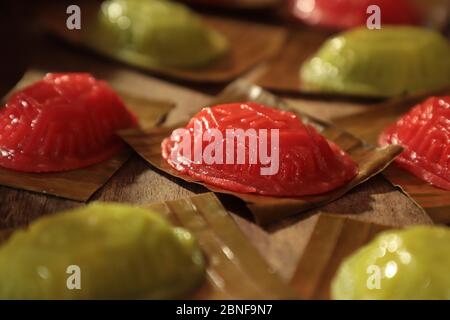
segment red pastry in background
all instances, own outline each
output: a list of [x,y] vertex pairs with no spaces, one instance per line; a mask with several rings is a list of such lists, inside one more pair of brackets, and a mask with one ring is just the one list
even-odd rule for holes
[[230,7],[251,8],[260,8],[278,5],[280,3],[285,0],[184,0],[185,2],[195,4],[209,5],[214,6]]
[[409,112],[400,118],[397,122],[386,129],[379,137],[379,145],[384,146],[390,144],[398,144],[404,147],[405,151],[396,159],[396,163],[401,167],[423,180],[435,186],[443,189],[450,190],[450,96],[443,97],[432,97],[420,104],[416,106]]
[[367,8],[371,5],[376,5],[380,7],[381,11],[381,20],[382,24],[415,25],[420,24],[420,16],[417,7],[413,4],[411,0],[288,0],[289,10],[293,17],[297,18],[309,25],[319,26],[339,30],[351,28],[366,24],[368,17]]
[[84,167],[104,161],[114,155],[123,147],[123,143],[115,133],[118,130],[133,127],[137,124],[136,117],[126,108],[121,100],[106,82],[97,80],[89,74],[83,73],[68,73],[64,74],[48,74],[41,80],[17,92],[10,97],[4,107],[0,109],[0,166],[18,171],[29,172],[53,172],[70,170]]
[[218,5],[223,5],[229,3],[227,4],[232,4],[238,1],[234,0],[185,0],[185,2],[191,3],[206,4],[215,5],[220,4]]
[[[336,145],[323,137],[311,126],[305,124],[293,113],[249,102],[222,105],[206,108],[195,115],[184,129],[178,129],[162,142],[162,155],[173,168],[198,180],[230,191],[242,193],[253,193],[270,196],[299,196],[321,194],[339,187],[351,180],[358,173],[358,166],[347,154]],[[204,156],[210,154],[214,161]],[[198,157],[195,156],[197,150],[201,150]],[[212,144],[214,151],[210,153]],[[183,143],[187,142],[188,147]]]

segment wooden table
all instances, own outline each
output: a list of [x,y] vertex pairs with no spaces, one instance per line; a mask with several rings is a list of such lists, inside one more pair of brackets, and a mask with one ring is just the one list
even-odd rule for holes
[[[253,244],[283,278],[289,280],[292,276],[317,221],[318,214],[325,213],[349,217],[359,220],[395,226],[401,226],[431,222],[421,209],[400,191],[396,189],[380,175],[358,187],[342,198],[328,205],[266,230],[262,229],[253,223],[245,213],[228,198],[224,202],[237,223]],[[218,86],[178,84],[155,78],[150,75],[132,70],[121,65],[100,59],[81,50],[61,44],[53,39],[44,38],[39,41],[40,50],[30,57],[29,64],[56,71],[68,70],[93,72],[96,76],[106,79],[117,86],[141,95],[175,102],[177,106],[167,119],[168,124],[187,119],[208,102],[212,95],[218,93],[222,87]],[[157,171],[137,155],[133,155],[131,159],[114,175],[108,183],[93,196],[92,200],[111,201],[138,204],[146,204],[151,202],[176,199],[207,191],[203,188],[183,182]],[[0,186],[0,229],[21,227],[40,216],[82,205],[81,203]],[[287,101],[297,108],[325,120],[332,120],[334,117],[366,111],[370,106],[355,102],[310,100],[299,97],[289,97]],[[11,85],[11,79],[2,78],[0,88],[5,88]],[[254,70],[245,76],[251,80],[259,70]]]

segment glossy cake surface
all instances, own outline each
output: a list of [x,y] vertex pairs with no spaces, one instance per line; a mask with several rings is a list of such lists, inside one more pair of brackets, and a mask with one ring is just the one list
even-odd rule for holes
[[380,30],[369,30],[365,27],[354,29],[336,36],[326,41],[319,51],[303,64],[300,73],[302,87],[309,91],[373,97],[390,97],[405,94],[418,94],[440,89],[450,86],[450,44],[444,37],[433,31],[415,27],[403,27],[385,26]]
[[[319,194],[338,188],[353,178],[358,173],[358,166],[349,156],[336,145],[322,137],[312,126],[303,124],[300,118],[290,112],[275,109],[254,103],[236,103],[205,108],[192,118],[186,127],[193,151],[188,154],[183,145],[184,137],[177,135],[176,131],[162,142],[162,155],[173,168],[209,184],[234,192],[247,193],[276,196],[297,196]],[[202,148],[204,153],[211,147],[211,142],[218,143],[219,157],[209,162],[194,158],[195,149]],[[220,137],[206,138],[195,146],[195,127],[209,134],[213,131],[220,132]],[[234,136],[227,136],[227,130],[237,133],[241,130],[240,140]],[[265,150],[262,154],[273,158],[271,160],[261,157],[261,150]],[[241,160],[239,162],[238,150],[243,150]],[[227,154],[234,161],[228,161]],[[232,143],[230,149],[227,143]],[[277,135],[277,139],[271,139]],[[250,145],[253,140],[254,146]]]
[[104,161],[114,155],[123,147],[123,142],[114,134],[118,130],[133,127],[137,124],[135,116],[128,111],[121,100],[106,82],[97,80],[88,74],[78,73],[48,74],[41,80],[19,91],[11,96],[4,107],[0,109],[0,166],[19,171],[30,172],[53,172],[70,170],[84,167]]
[[370,300],[375,299],[416,300],[427,299],[446,300],[450,299],[450,250],[449,246],[450,240],[450,233],[449,228],[441,227],[420,226],[396,231],[389,231],[381,234],[371,242],[346,259],[339,268],[332,285],[332,294],[334,299],[357,299]]
[[450,96],[445,97],[432,97],[420,104],[416,106],[408,113],[403,116],[395,123],[386,129],[379,137],[379,144],[382,146],[392,144],[399,144],[406,150],[396,159],[396,163],[401,167],[415,175],[421,179],[437,187],[450,190]]
[[[159,299],[177,298],[195,289],[204,276],[204,264],[203,257],[193,236],[186,230],[172,227],[167,221],[154,212],[144,209],[124,205],[103,203],[95,203],[85,207],[44,217],[31,224],[29,228],[14,233],[9,240],[0,247],[0,298],[5,299]],[[69,277],[77,272],[73,266],[78,268],[79,281]]]

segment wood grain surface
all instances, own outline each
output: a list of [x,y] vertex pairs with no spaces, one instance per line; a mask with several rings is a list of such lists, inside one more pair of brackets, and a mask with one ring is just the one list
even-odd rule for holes
[[[239,227],[253,245],[281,277],[287,281],[292,279],[298,264],[308,245],[319,218],[319,214],[326,214],[350,219],[366,223],[373,223],[396,227],[400,227],[418,224],[432,224],[431,220],[417,205],[380,175],[360,185],[341,198],[319,209],[309,211],[300,216],[286,220],[268,229],[263,229],[256,225],[242,203],[229,196],[221,196],[220,199]],[[168,116],[165,125],[170,125],[186,120],[208,103],[224,87],[208,84],[188,84],[184,82],[170,83],[165,80],[152,77],[145,73],[136,72],[120,64],[104,61],[99,57],[46,37],[39,40],[40,46],[35,48],[29,62],[30,66],[51,71],[90,71],[97,77],[108,80],[116,88],[120,88],[141,96],[175,103],[176,107]],[[92,200],[112,201],[145,205],[152,202],[174,200],[206,192],[202,186],[182,182],[152,167],[141,158],[134,154],[112,177],[104,186],[93,195]],[[21,227],[40,216],[83,205],[77,202],[8,187],[0,186],[0,234],[8,234],[11,228]],[[340,116],[364,112],[370,110],[373,106],[355,100],[334,102],[326,99],[304,98],[288,100],[291,105],[320,119],[331,120]],[[246,77],[253,80],[254,73],[249,73]],[[308,271],[303,276],[308,277]]]
[[[319,209],[311,211],[294,219],[284,221],[268,230],[262,229],[254,224],[242,204],[226,197],[220,197],[224,204],[231,213],[240,227],[253,244],[275,269],[286,279],[290,278],[314,227],[317,213],[328,213],[363,221],[383,224],[400,227],[406,225],[431,223],[430,219],[407,197],[391,185],[381,176],[377,177],[359,186],[345,196]],[[75,70],[79,68],[85,71],[90,71],[97,76],[109,80],[113,85],[126,86],[132,92],[158,99],[168,98],[177,105],[168,118],[169,123],[175,123],[189,117],[209,102],[212,97],[208,93],[215,91],[208,88],[202,93],[141,74],[116,66],[113,73],[109,65],[89,55],[70,53],[62,47],[56,51],[54,47],[51,56],[45,49],[36,64],[40,67],[49,70]],[[133,155],[127,163],[93,196],[91,200],[99,200],[141,204],[158,201],[173,200],[207,191],[203,187],[181,182],[176,179],[153,168],[138,156]],[[22,227],[41,215],[54,213],[61,210],[81,205],[81,203],[0,186],[0,229]],[[324,102],[322,107],[332,109],[334,114],[339,114],[339,106],[335,110],[330,103]],[[321,117],[320,104],[316,102],[314,115]],[[306,101],[293,105],[301,110]]]

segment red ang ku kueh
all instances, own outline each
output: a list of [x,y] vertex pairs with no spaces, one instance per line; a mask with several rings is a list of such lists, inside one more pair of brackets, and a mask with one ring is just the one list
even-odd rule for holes
[[[330,191],[343,185],[355,177],[358,171],[358,166],[348,155],[335,144],[322,137],[312,126],[304,124],[295,114],[249,102],[220,105],[203,109],[190,120],[185,129],[191,136],[190,143],[195,140],[194,133],[194,126],[200,126],[204,132],[214,129],[218,129],[223,137],[220,142],[202,138],[202,145],[203,151],[212,143],[220,146],[223,155],[232,152],[235,156],[240,143],[232,144],[235,150],[227,150],[226,131],[230,129],[255,130],[263,129],[271,131],[277,130],[279,137],[278,159],[279,163],[277,173],[270,175],[261,175],[262,163],[251,164],[248,160],[244,164],[220,162],[208,164],[193,161],[192,156],[193,152],[186,152],[179,135],[173,134],[162,142],[162,155],[173,168],[205,183],[234,192],[243,193],[252,193],[270,196],[291,197],[320,194]],[[249,159],[251,151],[247,142],[251,139],[247,136],[245,143],[245,158]],[[271,150],[272,139],[268,134],[263,142],[268,144],[267,150]],[[257,134],[256,139],[260,140],[263,137]]]
[[289,7],[292,15],[309,25],[316,25],[328,28],[337,29],[346,29],[366,25],[368,17],[367,10],[369,6],[376,5],[380,8],[382,25],[394,24],[397,25],[418,25],[421,19],[418,9],[411,0],[289,0]]
[[136,117],[127,109],[121,100],[106,82],[97,80],[87,73],[68,73],[66,74],[48,74],[41,80],[12,95],[4,107],[0,109],[0,166],[18,171],[29,172],[53,172],[77,169],[101,162],[116,154],[125,145],[115,133],[118,130],[133,127],[137,125]]
[[401,167],[427,182],[435,186],[443,189],[450,190],[450,96],[444,97],[432,97],[420,104],[414,107],[411,111],[400,118],[397,122],[386,129],[379,137],[379,145],[384,146],[390,144],[398,144],[404,147],[404,152],[396,159],[396,163]]

